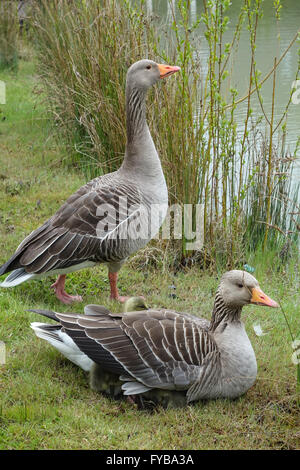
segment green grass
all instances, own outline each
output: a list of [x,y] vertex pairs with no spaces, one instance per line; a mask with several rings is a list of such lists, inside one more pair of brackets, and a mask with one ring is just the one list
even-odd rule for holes
[[[296,372],[291,360],[292,349],[288,329],[280,311],[259,307],[245,307],[243,317],[258,361],[258,379],[246,395],[234,401],[220,400],[197,404],[178,410],[163,410],[159,408],[152,413],[138,410],[128,403],[113,401],[89,389],[87,376],[42,340],[37,339],[29,326],[30,322],[40,320],[35,314],[27,312],[28,308],[44,308],[65,311],[82,312],[82,304],[66,307],[58,302],[49,288],[52,278],[23,284],[13,289],[0,289],[0,340],[5,342],[7,350],[7,363],[0,367],[0,449],[264,449],[299,449],[299,398],[296,392]],[[7,85],[7,104],[0,107],[0,263],[4,262],[14,251],[22,239],[55,211],[65,199],[85,181],[83,173],[65,164],[66,151],[62,143],[57,145],[38,91],[38,84],[33,62],[21,60],[18,76],[8,72],[0,75]],[[121,291],[129,295],[144,294],[149,305],[186,311],[209,318],[219,277],[200,270],[196,267],[175,274],[157,270],[145,265],[143,269],[132,269],[129,261],[120,274]],[[262,289],[273,298],[281,301],[294,331],[299,331],[299,276],[295,265],[276,270],[277,261],[273,254],[255,255],[247,261],[256,266],[255,276],[260,280]],[[84,295],[84,303],[101,303],[117,311],[121,306],[108,300],[109,290],[105,267],[91,269],[68,275],[67,291]],[[258,321],[267,335],[257,338],[251,326]],[[176,298],[170,298],[172,284],[176,285]]]

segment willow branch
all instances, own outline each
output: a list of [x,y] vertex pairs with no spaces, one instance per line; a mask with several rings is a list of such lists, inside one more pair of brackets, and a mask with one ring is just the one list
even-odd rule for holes
[[[293,45],[297,39],[300,33],[300,28],[295,35],[287,48],[283,53],[280,58],[277,62],[272,68],[258,85],[247,93],[247,95],[246,95],[235,102],[235,104],[238,104],[242,102],[247,99],[251,95],[263,84],[264,84],[267,79],[271,76],[274,71],[279,65],[284,58],[287,53]],[[231,103],[224,108],[226,109],[231,108]]]

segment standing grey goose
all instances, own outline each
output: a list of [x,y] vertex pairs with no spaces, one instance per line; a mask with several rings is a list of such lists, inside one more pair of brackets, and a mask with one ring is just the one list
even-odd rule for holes
[[141,394],[145,396],[152,392],[184,393],[185,403],[201,399],[224,397],[235,398],[245,393],[255,382],[257,371],[255,354],[241,319],[241,312],[244,305],[251,304],[279,307],[277,303],[264,294],[255,278],[245,271],[234,270],[226,273],[222,276],[215,298],[211,321],[187,314],[165,309],[153,309],[115,314],[101,306],[89,305],[84,308],[85,315],[61,313],[39,310],[32,311],[56,320],[59,324],[32,323],[31,326],[37,336],[46,340],[60,351],[69,359],[91,374],[91,384],[96,388],[103,389],[102,370],[115,375],[115,382],[109,381],[126,395],[132,396]]
[[65,292],[65,278],[67,273],[102,263],[108,263],[111,298],[123,301],[127,299],[119,296],[117,288],[117,276],[121,266],[129,255],[146,245],[151,238],[156,235],[166,215],[168,199],[166,183],[159,158],[146,121],[145,101],[147,90],[159,80],[179,71],[179,67],[158,64],[150,60],[142,60],[133,64],[128,70],[126,84],[126,101],[127,141],[124,160],[120,169],[115,172],[98,177],[89,182],[72,195],[60,209],[47,221],[23,240],[12,257],[0,269],[0,275],[12,271],[0,286],[5,287],[12,287],[30,279],[41,278],[48,275],[59,274],[58,279],[52,286],[58,299],[67,304],[83,299],[79,296],[71,296]]

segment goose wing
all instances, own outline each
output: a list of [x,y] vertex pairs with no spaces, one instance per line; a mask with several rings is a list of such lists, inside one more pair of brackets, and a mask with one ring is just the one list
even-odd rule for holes
[[141,195],[138,189],[132,184],[120,180],[117,176],[113,178],[111,173],[111,178],[97,178],[81,188],[67,200],[65,204],[43,225],[29,235],[21,244],[15,254],[8,263],[4,272],[21,267],[25,268],[27,272],[37,274],[66,268],[89,261],[95,262],[120,260],[127,257],[126,248],[120,241],[127,238],[126,231],[131,222],[139,217],[141,213]]
[[[81,350],[108,370],[116,371],[116,363],[123,369],[122,380],[127,381],[122,387],[126,394],[140,393],[146,389],[158,388],[168,390],[187,390],[188,401],[194,401],[214,384],[219,370],[219,350],[214,340],[208,331],[201,328],[196,318],[169,310],[150,310],[143,312],[134,312],[119,314],[105,314],[90,316],[56,314],[65,330],[72,338]],[[109,353],[114,364],[114,370],[110,369],[110,364],[95,359],[95,353],[101,349]],[[83,337],[89,341],[88,346],[82,341]],[[80,338],[77,336],[80,329]]]

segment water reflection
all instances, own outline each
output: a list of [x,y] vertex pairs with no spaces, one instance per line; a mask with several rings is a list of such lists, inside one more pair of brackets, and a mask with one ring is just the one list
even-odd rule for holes
[[[281,12],[281,20],[276,24],[273,4],[273,0],[264,0],[263,5],[264,16],[260,20],[257,33],[256,66],[261,72],[261,77],[265,76],[273,66],[275,55],[278,59],[290,43],[300,26],[300,0],[284,0]],[[276,75],[277,84],[275,98],[275,123],[279,122],[290,95],[292,84],[295,79],[298,58],[297,51],[298,46],[296,42],[288,52],[278,68]],[[248,89],[250,66],[250,48],[249,33],[245,24],[241,33],[238,51],[231,60],[232,76],[227,88],[234,87],[239,91],[239,97],[246,95]],[[299,137],[300,117],[300,104],[290,104],[287,122],[287,142],[288,148],[292,153]],[[166,0],[147,0],[148,11],[160,17],[163,22],[170,22],[172,18],[172,7],[176,11],[177,2],[172,0],[172,5]],[[240,11],[243,0],[234,0],[228,11],[230,19],[229,27],[224,36],[224,42],[230,42]],[[263,98],[263,103],[268,117],[271,112],[272,88],[272,75],[263,85],[261,90]],[[203,13],[203,0],[190,0],[190,15],[193,22]],[[200,54],[205,64],[208,56],[207,44],[204,38],[204,26],[200,24],[197,33],[201,39],[200,48]],[[239,133],[243,131],[244,122],[246,114],[247,102],[238,105],[236,116],[239,128]],[[256,118],[262,114],[261,108],[257,97],[253,95],[251,107]],[[294,170],[294,178],[300,179],[300,165]],[[205,73],[205,65],[203,70]]]

